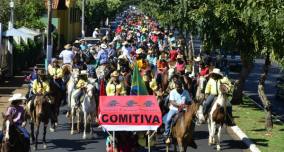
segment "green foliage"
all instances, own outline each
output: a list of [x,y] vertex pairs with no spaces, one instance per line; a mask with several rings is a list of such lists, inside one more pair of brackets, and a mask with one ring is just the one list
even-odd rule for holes
[[225,50],[240,51],[244,61],[251,62],[255,56],[261,53],[271,52],[273,59],[284,65],[284,1],[280,0],[272,0],[268,1],[260,0],[182,0],[145,0],[141,3],[140,7],[143,11],[154,17],[165,26],[173,25],[181,29],[186,29],[195,34],[199,34],[201,37],[204,45],[204,48],[210,50],[218,48],[224,48]]
[[[14,16],[15,26],[18,27],[25,26],[31,28],[36,28],[41,29],[45,26],[44,25],[39,19],[41,15],[45,12],[45,8],[44,1],[40,0],[15,0]],[[9,20],[10,16],[9,0],[1,0],[0,11],[0,22],[7,24]]]

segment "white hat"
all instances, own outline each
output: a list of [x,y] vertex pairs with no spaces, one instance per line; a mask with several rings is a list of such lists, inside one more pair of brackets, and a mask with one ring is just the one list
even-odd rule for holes
[[100,45],[101,48],[106,49],[107,47],[107,45],[103,43],[103,44]]
[[17,94],[13,94],[13,96],[7,100],[10,102],[17,100],[26,100],[26,98],[20,93],[15,93]]
[[201,61],[201,57],[199,56],[196,58],[194,58],[194,61],[199,62]]
[[95,28],[96,31],[100,29],[96,28]]
[[87,70],[83,70],[79,73],[82,75],[86,75],[87,74]]
[[127,59],[127,57],[123,54],[119,56],[118,59]]
[[217,74],[223,76],[223,74],[219,68],[214,68],[212,72],[209,74],[215,73],[213,74]]
[[121,44],[123,45],[127,45],[128,43],[129,42],[125,41]]

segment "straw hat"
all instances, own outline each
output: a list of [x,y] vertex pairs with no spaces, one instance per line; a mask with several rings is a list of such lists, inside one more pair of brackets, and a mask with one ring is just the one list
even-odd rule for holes
[[87,70],[82,70],[80,73],[80,75],[87,75]]
[[122,44],[123,46],[124,44],[124,46],[128,44],[127,40],[126,42],[125,40]]
[[214,68],[212,72],[209,74],[216,74],[222,76],[223,76],[223,74],[219,68]]
[[26,100],[26,98],[20,93],[15,93],[17,94],[12,94],[14,95],[7,100],[10,102],[12,102],[18,100]]
[[199,56],[196,58],[194,58],[194,61],[199,62],[201,61],[201,57]]
[[119,75],[120,74],[116,71],[112,72],[111,76],[114,77],[118,77]]
[[52,58],[51,63],[57,62],[59,61],[55,58]]
[[147,53],[153,53],[153,50],[151,49],[147,51],[149,52]]
[[101,48],[106,49],[107,47],[107,45],[103,43],[100,45]]
[[96,28],[95,27],[95,31],[98,31],[100,29]]
[[67,44],[63,47],[66,49],[71,49],[72,48],[71,44]]
[[80,41],[79,40],[75,40],[74,44],[75,43],[80,43]]
[[182,59],[183,57],[183,55],[179,54],[177,55],[177,59]]
[[136,50],[136,54],[140,54],[144,51],[140,48]]

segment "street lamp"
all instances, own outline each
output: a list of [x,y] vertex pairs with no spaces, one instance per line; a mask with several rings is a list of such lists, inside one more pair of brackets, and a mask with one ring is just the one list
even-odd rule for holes
[[[9,73],[12,77],[13,75],[13,48],[12,44],[13,38],[9,37],[8,40],[8,50],[10,54],[10,69]],[[11,10],[10,11],[10,20],[8,24],[8,29],[12,29],[14,25],[13,26],[14,22],[14,2],[15,1],[11,0],[10,1],[9,5]]]
[[81,32],[82,36],[82,39],[86,38],[85,37],[85,0],[82,0],[82,19],[81,23],[82,33]]

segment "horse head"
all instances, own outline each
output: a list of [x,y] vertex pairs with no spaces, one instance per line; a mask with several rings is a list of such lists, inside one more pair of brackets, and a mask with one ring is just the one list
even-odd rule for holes
[[221,83],[220,86],[220,90],[222,94],[228,94],[230,91],[230,85],[226,83]]
[[40,118],[44,115],[46,110],[47,110],[45,106],[48,102],[48,100],[46,96],[42,95],[37,95],[35,99],[34,98],[35,110],[35,115]]
[[86,95],[90,97],[91,99],[94,95],[95,91],[95,86],[92,84],[88,84],[86,88]]

